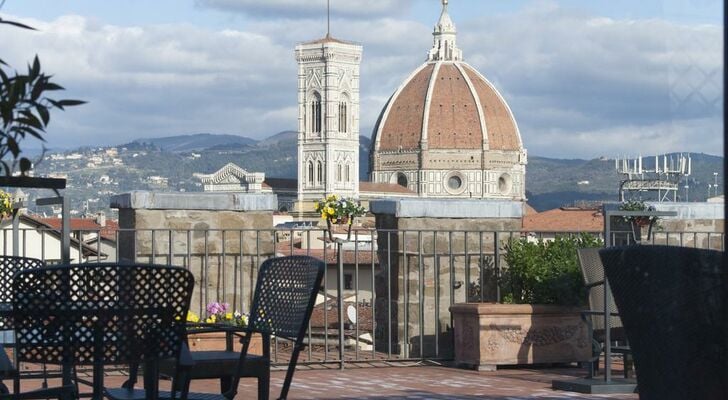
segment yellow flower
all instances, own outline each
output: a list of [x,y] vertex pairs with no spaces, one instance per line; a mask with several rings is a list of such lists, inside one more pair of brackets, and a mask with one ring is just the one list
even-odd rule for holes
[[204,321],[207,323],[215,323],[216,321],[216,315],[212,315]]
[[232,320],[233,318],[233,313],[231,312],[229,312],[225,314],[225,320]]
[[188,311],[188,313],[186,319],[187,322],[199,322],[199,316],[193,312],[192,311]]

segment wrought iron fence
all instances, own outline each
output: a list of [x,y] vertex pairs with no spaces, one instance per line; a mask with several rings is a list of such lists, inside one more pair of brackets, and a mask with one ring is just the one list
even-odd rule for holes
[[[558,235],[573,235],[578,233],[411,230],[357,230],[350,241],[330,241],[321,229],[252,230],[222,229],[177,229],[126,230],[122,229],[108,237],[97,231],[72,231],[70,255],[74,263],[122,260],[177,265],[190,269],[197,278],[192,310],[204,316],[206,304],[212,301],[228,302],[236,310],[245,312],[250,304],[259,266],[266,258],[283,255],[304,254],[322,258],[327,264],[324,286],[317,302],[308,332],[308,348],[300,363],[331,363],[376,362],[448,360],[453,358],[453,333],[449,307],[459,301],[497,302],[501,300],[500,274],[506,267],[504,260],[505,244],[511,239],[549,240]],[[19,230],[19,255],[56,262],[61,252],[59,231],[43,228]],[[655,232],[647,243],[723,249],[724,234],[704,232]],[[291,349],[285,341],[273,340],[272,353],[276,363],[286,362]],[[12,254],[12,233],[5,229],[0,237],[4,254]],[[630,232],[612,232],[613,242],[634,240]]]

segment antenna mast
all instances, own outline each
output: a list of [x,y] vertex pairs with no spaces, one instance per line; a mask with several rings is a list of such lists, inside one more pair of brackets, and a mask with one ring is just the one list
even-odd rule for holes
[[[682,154],[655,156],[653,164],[649,167],[643,165],[643,159],[641,155],[635,159],[616,157],[615,162],[615,169],[622,177],[619,190],[620,200],[623,201],[635,198],[641,199],[642,195],[650,193],[656,194],[657,202],[677,201],[678,183],[692,174],[690,153],[686,156]],[[651,161],[651,157],[646,160]]]
[[327,0],[327,32],[326,37],[329,38],[330,36],[330,0]]

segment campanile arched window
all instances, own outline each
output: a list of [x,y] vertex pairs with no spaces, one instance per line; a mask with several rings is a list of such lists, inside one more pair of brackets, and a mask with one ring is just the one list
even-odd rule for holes
[[323,171],[322,164],[319,160],[317,163],[317,182],[318,184],[322,184],[323,182]]
[[338,112],[339,120],[339,133],[348,133],[348,105],[346,100],[339,102],[339,108]]
[[321,96],[315,91],[312,96],[312,101],[310,102],[309,119],[309,128],[310,132],[318,134],[322,133],[321,132]]
[[308,183],[311,185],[315,184],[314,183],[314,166],[312,161],[309,161],[308,164]]

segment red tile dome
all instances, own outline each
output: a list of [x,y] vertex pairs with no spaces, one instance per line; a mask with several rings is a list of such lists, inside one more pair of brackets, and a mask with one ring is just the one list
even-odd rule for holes
[[439,61],[426,63],[413,72],[394,94],[382,111],[373,133],[372,152],[382,152],[419,150],[425,141],[428,149],[470,149],[520,151],[523,147],[516,122],[510,109],[503,98],[491,83],[464,61]]

